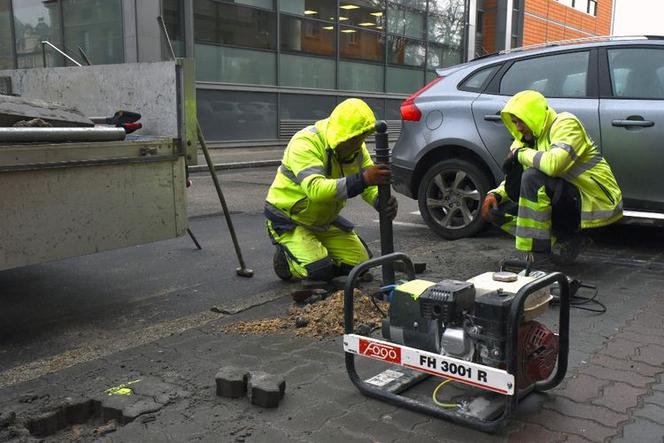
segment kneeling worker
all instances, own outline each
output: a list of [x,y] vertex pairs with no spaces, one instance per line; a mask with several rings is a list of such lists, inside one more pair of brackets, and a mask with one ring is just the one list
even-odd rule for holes
[[578,118],[569,112],[556,113],[548,104],[544,96],[537,91],[521,91],[508,101],[501,113],[502,121],[515,138],[503,166],[506,178],[499,187],[488,193],[481,208],[481,216],[516,237],[516,249],[525,253],[525,259],[531,262],[548,258],[553,251],[552,259],[559,264],[568,264],[574,261],[586,239],[580,235],[581,229],[594,228],[608,225],[622,218],[622,195],[609,165],[601,155]]
[[[365,102],[359,99],[350,98],[337,105],[329,117],[301,130],[294,135],[287,146],[280,166],[266,198],[265,212],[268,234],[277,248],[274,258],[274,269],[278,277],[285,280],[295,279],[329,280],[337,276],[349,274],[352,267],[368,259],[368,251],[350,222],[339,215],[347,200],[359,195],[371,206],[378,209],[378,185],[390,184],[390,171],[386,165],[374,165],[364,143],[367,136],[374,132],[376,121],[373,112]],[[397,200],[392,196],[387,205],[388,214],[392,219],[397,215]]]

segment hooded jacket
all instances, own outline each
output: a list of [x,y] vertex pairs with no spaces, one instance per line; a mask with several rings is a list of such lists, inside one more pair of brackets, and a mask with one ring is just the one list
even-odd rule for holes
[[[567,112],[557,113],[548,105],[544,96],[537,91],[526,90],[518,93],[509,100],[501,112],[502,121],[514,138],[511,150],[518,149],[518,161],[524,168],[533,167],[550,176],[564,179],[578,187],[581,198],[581,228],[599,227],[613,223],[622,217],[622,194],[608,163],[604,159],[576,116]],[[533,133],[535,143],[533,148],[528,148],[510,117],[515,116],[522,120]],[[503,198],[507,198],[503,181],[499,187],[492,191]]]
[[286,148],[280,166],[266,198],[265,216],[274,223],[280,222],[284,226],[284,221],[289,220],[295,224],[313,229],[324,230],[337,220],[340,212],[346,204],[347,199],[360,194],[365,201],[375,207],[378,192],[376,186],[365,186],[362,176],[363,170],[374,165],[364,143],[362,143],[361,149],[349,158],[341,159],[335,150],[338,145],[356,136],[374,131],[376,121],[373,112],[365,102],[359,99],[351,98],[339,103],[329,117],[299,131],[292,138]]

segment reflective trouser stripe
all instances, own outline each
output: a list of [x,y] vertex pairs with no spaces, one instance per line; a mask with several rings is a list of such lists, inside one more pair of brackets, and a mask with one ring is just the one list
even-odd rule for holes
[[271,226],[271,221],[267,220],[268,233],[273,240],[286,248],[290,252],[287,256],[291,272],[295,278],[306,278],[308,274],[306,266],[316,262],[320,262],[328,257],[332,259],[335,265],[347,265],[354,266],[368,259],[368,253],[366,248],[355,231],[345,232],[335,226],[331,226],[326,230],[319,232],[315,232],[298,225],[294,230],[278,235]]
[[522,176],[515,236],[516,240],[516,249],[523,251],[549,252],[553,241],[551,231],[552,223],[551,219],[552,207],[551,201],[546,192],[546,176],[537,170],[529,169]]

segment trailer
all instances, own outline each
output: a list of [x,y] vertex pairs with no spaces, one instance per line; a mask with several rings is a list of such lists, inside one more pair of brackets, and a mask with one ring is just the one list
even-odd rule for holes
[[188,223],[186,199],[187,165],[196,162],[195,123],[195,85],[185,72],[190,68],[186,59],[172,62],[0,71],[0,77],[12,84],[12,92],[21,96],[60,103],[77,108],[87,115],[106,115],[117,109],[131,109],[142,114],[146,129],[137,135],[114,141],[83,141],[59,143],[41,142],[19,143],[0,140],[0,270],[46,262],[178,237],[187,233]]

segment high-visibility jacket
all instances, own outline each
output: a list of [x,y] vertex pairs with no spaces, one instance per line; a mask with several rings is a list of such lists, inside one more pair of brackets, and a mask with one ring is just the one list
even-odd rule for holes
[[[622,194],[609,165],[602,156],[577,117],[567,112],[557,113],[548,105],[544,96],[537,91],[521,91],[511,98],[501,112],[502,121],[514,137],[514,141],[510,149],[519,149],[518,156],[519,163],[525,168],[533,167],[552,177],[562,178],[578,188],[581,199],[581,228],[588,228],[604,226],[612,223],[621,218],[623,205]],[[511,119],[512,114],[522,120],[533,133],[535,140],[534,148],[529,148]],[[507,199],[503,181],[499,187],[491,191]]]
[[376,123],[375,116],[367,104],[359,99],[348,99],[337,105],[329,117],[301,130],[294,135],[285,149],[281,164],[267,195],[265,215],[274,223],[285,217],[297,225],[317,230],[324,230],[337,221],[340,212],[346,204],[347,199],[360,194],[365,201],[375,207],[378,192],[376,186],[365,186],[362,176],[363,170],[374,165],[364,143],[360,149],[349,158],[341,159],[334,150],[339,144],[361,134],[373,131]]

